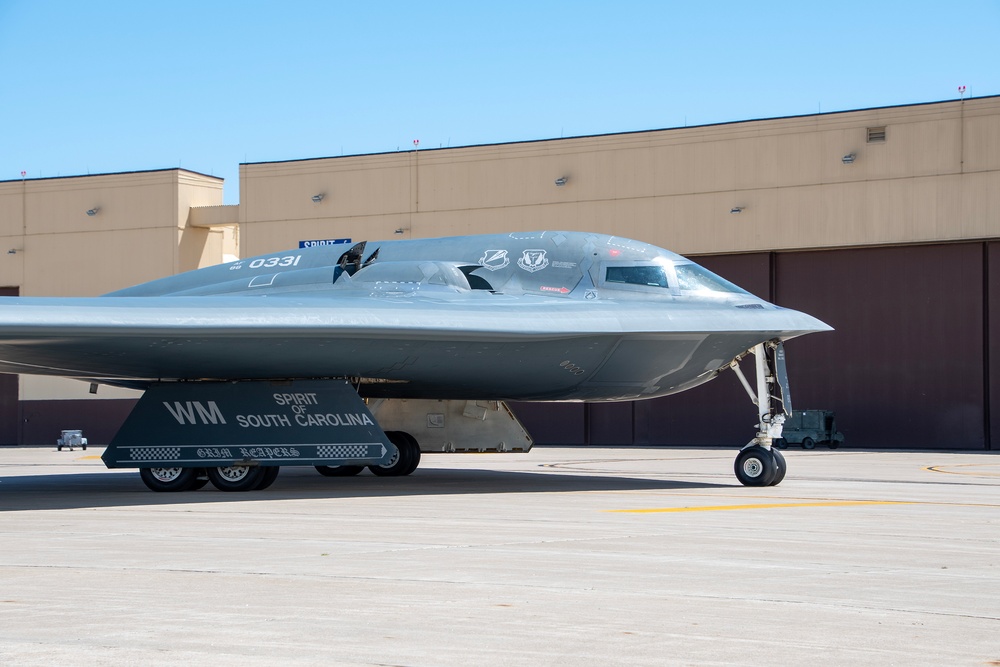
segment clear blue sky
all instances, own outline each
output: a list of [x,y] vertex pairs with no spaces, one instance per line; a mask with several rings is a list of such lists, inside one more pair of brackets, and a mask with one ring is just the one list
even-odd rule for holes
[[238,163],[408,150],[418,138],[421,149],[652,129],[953,99],[964,84],[970,97],[1000,94],[1000,0],[954,0],[950,2],[637,2],[407,1],[361,2],[134,0],[0,0],[0,180],[68,175],[181,167],[226,178],[226,203],[238,203]]

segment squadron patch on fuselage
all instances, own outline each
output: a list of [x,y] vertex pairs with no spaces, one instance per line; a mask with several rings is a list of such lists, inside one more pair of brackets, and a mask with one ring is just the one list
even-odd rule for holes
[[509,265],[510,261],[507,255],[507,250],[502,250],[490,249],[485,251],[484,256],[479,260],[479,264],[490,271],[496,271],[504,268]]
[[549,261],[546,255],[546,250],[536,249],[523,250],[523,255],[517,262],[518,266],[524,270],[533,273],[544,269],[549,265]]

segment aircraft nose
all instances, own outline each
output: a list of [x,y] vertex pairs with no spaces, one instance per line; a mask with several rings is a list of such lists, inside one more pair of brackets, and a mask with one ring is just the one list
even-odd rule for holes
[[787,317],[787,322],[782,328],[794,335],[800,335],[808,333],[816,333],[820,332],[833,331],[833,327],[819,319],[809,314],[791,309],[782,308],[778,311],[782,313]]

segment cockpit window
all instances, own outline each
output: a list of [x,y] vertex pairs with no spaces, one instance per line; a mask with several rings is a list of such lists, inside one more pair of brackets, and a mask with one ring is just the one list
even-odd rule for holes
[[696,264],[675,264],[675,271],[680,289],[688,291],[705,291],[729,293],[746,293],[742,289]]
[[651,266],[606,266],[605,282],[612,283],[652,286],[667,288],[668,284],[666,273],[662,266],[655,265]]

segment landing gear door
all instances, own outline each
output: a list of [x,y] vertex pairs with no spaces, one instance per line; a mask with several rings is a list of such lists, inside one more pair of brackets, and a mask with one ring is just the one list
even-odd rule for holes
[[299,381],[200,382],[155,384],[148,388],[102,457],[107,467],[211,467],[241,465],[381,465],[387,463],[395,449],[354,389],[345,381]]
[[774,350],[775,373],[776,379],[781,391],[781,399],[784,413],[790,417],[792,413],[792,405],[786,366],[786,362],[785,353],[782,342],[778,342]]

